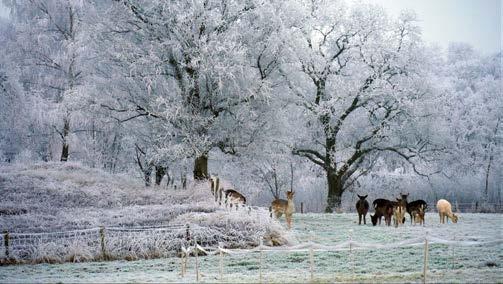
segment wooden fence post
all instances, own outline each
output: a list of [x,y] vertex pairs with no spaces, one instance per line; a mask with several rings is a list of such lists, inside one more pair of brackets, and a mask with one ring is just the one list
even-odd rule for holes
[[428,232],[426,232],[425,236],[424,253],[423,273],[423,283],[426,283],[427,275],[426,277],[427,272],[428,258]]
[[354,280],[354,262],[352,252],[352,239],[353,229],[350,229],[349,232],[349,254],[351,269],[351,275],[353,282]]
[[182,244],[181,259],[181,277],[183,278],[185,275],[185,257],[186,253],[185,253],[183,245]]
[[101,249],[103,259],[105,259],[105,261],[108,257],[106,252],[105,241],[105,227],[103,226],[101,226],[99,232],[100,233]]
[[9,259],[10,257],[9,247],[9,243],[10,239],[8,231],[6,231],[8,230],[4,231],[4,237],[3,235],[4,240],[5,254],[6,258]]
[[310,282],[313,283],[314,281],[314,259],[313,242],[314,238],[313,233],[312,231],[310,234],[310,247],[309,251],[310,267]]
[[187,224],[186,225],[185,239],[187,242],[190,241],[191,238],[190,233],[190,226],[191,225]]
[[194,236],[195,258],[195,262],[196,278],[196,282],[199,282],[200,275],[199,274],[199,268],[198,257],[199,251],[197,242],[197,238],[195,237]]
[[[454,269],[455,265],[455,254],[454,245],[453,243],[450,247],[451,251],[451,265],[452,267],[450,268]],[[456,239],[455,235],[453,238],[453,241],[457,240]]]
[[223,253],[222,249],[223,247],[223,243],[220,242],[218,247],[219,249],[219,274],[220,282],[224,281],[223,280]]
[[259,245],[259,283],[262,283],[262,268],[263,254],[262,250],[263,242],[261,238]]

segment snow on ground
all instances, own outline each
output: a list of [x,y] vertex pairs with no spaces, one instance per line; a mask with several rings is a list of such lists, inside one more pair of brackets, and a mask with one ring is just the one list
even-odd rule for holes
[[[114,175],[95,169],[88,168],[76,163],[40,163],[29,165],[0,165],[0,229],[12,233],[27,233],[56,232],[94,228],[101,226],[127,228],[142,226],[167,226],[175,224],[190,224],[192,237],[196,237],[201,243],[212,244],[223,242],[226,247],[245,247],[256,246],[264,235],[274,235],[284,243],[290,241],[285,229],[276,221],[270,219],[268,211],[264,208],[257,208],[249,212],[245,210],[229,210],[215,203],[209,187],[209,182],[189,185],[187,190],[167,190],[166,188],[153,186],[147,188],[139,182],[127,176]],[[30,249],[13,256],[19,259],[38,262],[60,262],[78,259],[82,261],[96,259],[100,255],[99,242],[99,234],[98,229],[81,238],[73,239],[64,243],[59,239],[50,240],[30,239]],[[128,240],[123,233],[107,231],[107,250],[111,258],[139,259],[166,256],[164,248],[168,248],[174,254],[181,243],[172,241],[163,232],[139,234],[128,233]],[[0,257],[4,256],[3,237],[0,237]],[[174,234],[182,241],[185,231],[182,229]],[[20,246],[25,245],[19,240]]]
[[[413,226],[408,223],[398,228],[382,226],[373,227],[369,224],[358,226],[356,214],[295,214],[294,219],[294,229],[292,233],[301,241],[307,241],[312,234],[315,242],[330,245],[347,240],[351,236],[355,241],[369,243],[384,243],[391,244],[401,240],[424,236],[427,231],[429,235],[446,239],[462,241],[470,240],[475,241],[501,240],[503,229],[502,214],[461,214],[458,224],[439,225],[437,213],[427,213],[425,227]],[[183,279],[180,275],[180,258],[162,258],[151,260],[98,262],[52,264],[20,265],[0,267],[0,282],[195,282],[195,258],[189,258],[188,274]],[[336,252],[315,252],[314,257],[315,267],[314,282],[422,282],[423,245],[405,248],[362,250],[357,250],[350,256],[348,251]],[[459,246],[431,245],[429,252],[428,282],[483,282],[503,282],[503,246]],[[269,252],[264,254],[262,273],[264,282],[309,282],[309,259],[307,252]],[[243,255],[228,255],[224,257],[224,282],[259,282],[259,253]],[[199,257],[202,282],[219,282],[219,258],[215,256]]]

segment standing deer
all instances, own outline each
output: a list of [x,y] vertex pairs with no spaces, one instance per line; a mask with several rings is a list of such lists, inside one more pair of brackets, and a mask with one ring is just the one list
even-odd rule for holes
[[411,215],[414,220],[414,224],[420,223],[419,224],[424,226],[425,220],[425,214],[426,206],[422,204],[418,207],[418,208],[413,211],[412,211]]
[[211,192],[214,197],[215,201],[219,203],[219,205],[222,205],[223,190],[220,185],[220,178],[216,176],[211,176],[210,178],[210,182]]
[[295,207],[293,199],[294,195],[294,191],[288,191],[286,192],[287,198],[287,200],[282,199],[278,199],[278,198],[273,201],[272,202],[270,207],[269,208],[271,218],[273,213],[278,220],[284,213],[287,222],[288,228],[291,229],[292,225],[292,216],[295,211]]
[[410,215],[411,219],[411,225],[414,219],[414,213],[416,213],[422,210],[423,217],[427,207],[427,203],[423,200],[416,200],[409,203],[407,203],[407,213]]
[[406,210],[406,208],[402,205],[398,204],[397,206],[393,207],[393,215],[394,223],[395,227],[397,227],[401,224],[403,224],[405,218],[404,218]]
[[357,224],[361,225],[362,217],[363,215],[363,221],[365,225],[366,223],[366,215],[368,211],[369,207],[369,204],[367,200],[365,200],[368,195],[363,196],[357,195],[359,198],[359,199],[356,204],[356,208],[358,213],[359,221],[359,223]]

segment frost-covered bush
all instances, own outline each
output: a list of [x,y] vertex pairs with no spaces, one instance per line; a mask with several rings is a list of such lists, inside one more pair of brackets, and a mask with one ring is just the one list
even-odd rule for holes
[[[229,248],[244,248],[258,245],[261,239],[271,244],[279,245],[292,243],[293,239],[286,236],[285,229],[277,221],[270,218],[267,209],[258,207],[249,208],[229,209],[218,205],[211,194],[208,182],[193,183],[185,190],[170,190],[160,187],[146,187],[138,181],[126,176],[112,175],[99,170],[88,168],[76,163],[38,163],[32,165],[22,164],[1,166],[0,173],[0,211],[8,214],[0,213],[0,229],[9,231],[11,235],[11,256],[20,260],[40,262],[86,261],[106,258],[111,259],[133,259],[163,257],[172,255],[195,240],[201,245],[215,247],[220,243]],[[105,254],[102,250],[99,227],[104,227],[105,243]],[[20,238],[20,233],[39,234],[32,237]],[[186,233],[186,225],[189,225],[189,237]]]

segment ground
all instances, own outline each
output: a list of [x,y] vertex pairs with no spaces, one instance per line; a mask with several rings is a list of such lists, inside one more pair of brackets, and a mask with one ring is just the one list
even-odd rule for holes
[[[437,213],[427,213],[425,227],[413,226],[408,223],[398,228],[382,226],[357,225],[357,214],[347,214],[295,214],[294,219],[294,228],[291,233],[301,242],[307,241],[313,235],[315,242],[328,245],[333,245],[351,238],[358,242],[392,244],[402,240],[425,236],[426,231],[431,236],[449,240],[482,242],[493,240],[501,240],[503,229],[502,214],[460,214],[460,222],[440,225]],[[151,260],[22,265],[0,267],[0,282],[181,282],[195,282],[195,258],[190,258],[187,276],[180,277],[180,258],[161,258]],[[314,252],[314,282],[421,282],[422,278],[424,245],[414,247],[387,249],[356,250],[350,255],[348,251],[336,252]],[[427,282],[483,282],[503,282],[503,246],[499,244],[490,246],[460,246],[430,245]],[[264,282],[308,282],[310,278],[308,252],[270,252],[264,254],[263,268],[259,269],[259,253],[240,255],[228,255],[224,257],[223,282],[258,282],[261,271]],[[215,256],[199,257],[199,265],[201,273],[201,282],[219,282],[219,258]]]

